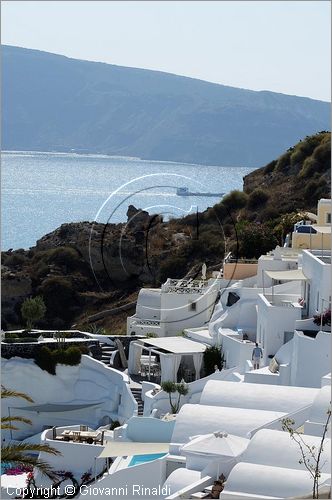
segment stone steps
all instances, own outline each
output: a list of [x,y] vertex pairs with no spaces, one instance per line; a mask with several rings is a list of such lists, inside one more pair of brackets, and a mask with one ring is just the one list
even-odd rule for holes
[[142,390],[139,388],[131,388],[131,391],[138,405],[138,416],[142,416],[143,415],[144,405],[142,398]]
[[115,350],[116,352],[116,348],[111,346],[108,344],[104,343],[100,343],[100,345],[102,352],[101,360],[105,365],[110,366],[110,361],[114,352]]

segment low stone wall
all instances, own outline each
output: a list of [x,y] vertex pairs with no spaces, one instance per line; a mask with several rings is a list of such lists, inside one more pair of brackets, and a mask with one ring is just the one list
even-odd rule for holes
[[[58,343],[54,342],[32,343],[13,343],[7,344],[3,342],[1,344],[1,357],[7,359],[14,357],[19,357],[27,359],[34,359],[36,355],[41,348],[45,346],[52,350],[59,348]],[[88,340],[81,339],[83,340],[80,342],[71,342],[66,341],[65,346],[68,347],[74,346],[78,347],[81,346],[85,346],[89,348],[91,352],[93,358],[100,360],[102,355],[101,348],[98,341]]]

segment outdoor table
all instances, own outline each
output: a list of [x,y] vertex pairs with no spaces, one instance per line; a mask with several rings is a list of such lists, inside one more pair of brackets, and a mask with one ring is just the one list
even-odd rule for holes
[[76,435],[78,434],[78,438],[80,442],[81,441],[89,439],[95,440],[98,436],[100,433],[97,431],[80,431],[64,430],[61,435],[70,439],[71,439]]
[[[152,371],[161,369],[160,368],[160,364],[156,362],[151,362],[150,366],[149,363],[149,362],[145,360],[143,361],[142,359],[141,363],[141,372],[143,371],[148,374],[149,379],[150,379],[150,375]],[[142,370],[143,367],[144,370]]]

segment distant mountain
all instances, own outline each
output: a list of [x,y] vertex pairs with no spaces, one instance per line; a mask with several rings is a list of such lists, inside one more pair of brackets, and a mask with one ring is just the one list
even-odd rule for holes
[[330,121],[330,104],[325,102],[266,91],[258,92],[230,87],[160,72],[71,59],[66,57],[39,51],[3,45],[2,52],[2,132],[2,149],[27,150],[93,152],[140,157],[144,159],[153,159],[221,165],[261,166],[306,135],[329,129]]

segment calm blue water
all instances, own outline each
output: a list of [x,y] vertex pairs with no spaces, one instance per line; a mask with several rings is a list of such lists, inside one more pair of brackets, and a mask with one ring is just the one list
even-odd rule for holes
[[219,197],[180,197],[176,195],[176,187],[186,186],[193,192],[228,192],[234,189],[242,189],[242,178],[253,169],[242,167],[223,167],[151,161],[98,155],[86,155],[51,153],[21,152],[3,152],[2,157],[2,249],[28,248],[34,245],[37,239],[57,228],[63,223],[80,221],[117,222],[125,221],[127,208],[130,204],[147,210],[151,213],[163,213],[165,218],[182,216],[191,211],[203,210],[219,201]]
[[162,457],[166,455],[166,453],[160,453],[162,454],[158,454],[138,455],[134,455],[131,460],[127,467],[130,467],[136,465],[140,465],[140,464],[152,461]]

